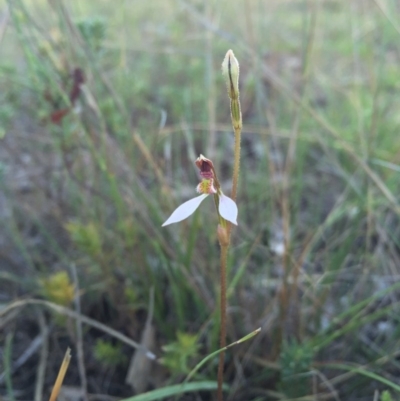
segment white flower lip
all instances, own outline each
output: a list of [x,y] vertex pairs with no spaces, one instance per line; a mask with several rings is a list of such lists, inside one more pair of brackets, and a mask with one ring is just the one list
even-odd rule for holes
[[[208,194],[201,194],[201,195],[191,199],[178,206],[168,219],[162,224],[162,227],[172,224],[177,223],[185,219],[194,213],[198,208],[204,199],[210,195]],[[218,195],[219,199],[219,203],[218,210],[221,217],[235,225],[237,225],[238,208],[235,202],[230,198],[221,193]]]
[[176,209],[171,215],[162,225],[162,227],[175,223],[179,222],[185,219],[191,215],[195,212],[202,202],[209,194],[203,194],[185,202]]
[[238,209],[236,204],[232,199],[228,197],[223,194],[222,193],[219,197],[219,214],[226,220],[230,222],[235,225],[239,224],[237,223]]

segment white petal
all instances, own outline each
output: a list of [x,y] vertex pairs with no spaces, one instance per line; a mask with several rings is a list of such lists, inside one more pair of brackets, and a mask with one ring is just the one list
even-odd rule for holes
[[236,203],[230,198],[222,194],[219,198],[219,212],[222,217],[226,220],[236,225],[237,225],[237,221],[238,209]]
[[164,226],[182,221],[194,213],[201,203],[209,194],[203,194],[199,196],[189,200],[178,207],[164,223],[162,226]]

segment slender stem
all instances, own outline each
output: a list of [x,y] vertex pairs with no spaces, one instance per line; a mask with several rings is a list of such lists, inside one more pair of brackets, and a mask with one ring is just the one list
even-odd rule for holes
[[[220,266],[220,348],[224,348],[226,345],[226,313],[227,307],[226,292],[227,286],[226,281],[227,261],[232,225],[231,223],[227,222],[227,233],[228,239],[227,244],[222,244],[220,240],[221,247]],[[235,127],[235,138],[234,161],[231,197],[236,202],[240,164],[240,153],[241,131],[241,123],[239,127]],[[225,353],[224,351],[219,354],[218,379],[218,386],[217,397],[218,401],[223,401],[222,389],[224,368],[224,361]]]
[[241,125],[239,128],[235,128],[235,138],[234,159],[233,175],[232,184],[231,197],[235,202],[236,200],[237,194],[238,182],[240,166],[240,155],[241,133]]
[[[220,321],[220,348],[226,348],[226,310],[227,306],[226,297],[226,276],[227,260],[229,245],[221,245],[221,253],[220,280]],[[223,396],[222,389],[224,369],[224,364],[225,350],[219,354],[218,379],[218,388],[217,397],[218,401],[223,401]]]
[[[239,95],[239,84],[238,80],[239,74],[239,65],[231,50],[229,50],[224,60],[222,68],[227,81],[228,93],[230,101],[231,120],[235,135],[234,162],[232,183],[231,198],[236,202],[239,175],[240,165],[240,148],[242,124],[242,119]],[[226,230],[225,235],[220,235],[219,239],[221,248],[220,284],[221,288],[220,295],[220,347],[223,348],[226,346],[226,319],[227,301],[226,296],[227,286],[226,281],[227,262],[232,225],[227,221],[225,226]],[[224,367],[224,360],[225,352],[220,352],[218,371],[218,388],[217,397],[218,401],[223,401],[223,395],[222,391]]]

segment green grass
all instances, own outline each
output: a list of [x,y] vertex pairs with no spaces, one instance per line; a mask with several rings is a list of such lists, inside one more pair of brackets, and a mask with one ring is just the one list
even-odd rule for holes
[[[42,304],[33,304],[14,314],[6,308],[19,298],[40,298],[62,304],[56,288],[43,294],[43,281],[65,270],[72,281],[56,285],[74,285],[72,266],[76,266],[79,284],[81,314],[103,324],[101,331],[83,323],[84,362],[90,392],[127,398],[135,394],[124,382],[133,348],[114,337],[115,330],[140,343],[154,290],[153,326],[155,333],[154,353],[170,361],[181,351],[185,370],[154,364],[148,388],[173,396],[188,372],[218,348],[219,250],[212,202],[205,202],[195,216],[178,225],[161,229],[161,225],[178,204],[194,196],[198,179],[193,161],[201,153],[213,160],[226,193],[230,187],[233,147],[228,98],[219,67],[227,50],[232,48],[241,66],[241,98],[243,114],[242,159],[238,201],[240,225],[233,232],[229,264],[228,344],[261,327],[261,334],[227,351],[225,378],[231,400],[285,399],[335,393],[342,400],[373,399],[375,391],[390,390],[396,399],[400,374],[398,354],[399,196],[399,21],[396,1],[213,1],[206,3],[195,1],[148,2],[132,1],[62,2],[10,0],[0,6],[9,10],[9,21],[0,46],[0,179],[2,194],[0,262],[0,300],[7,320],[1,337],[6,373],[0,384],[1,394],[16,399],[32,399],[35,386],[42,386],[46,395],[55,378],[55,371],[67,345],[77,346],[74,313],[60,320],[55,311],[45,317],[50,329],[45,382],[32,381],[38,368],[38,358],[10,373],[11,366],[31,343],[39,330],[35,317]],[[59,126],[48,121],[52,113],[69,105],[70,73],[77,66],[85,72],[87,82],[80,98],[81,112],[67,114]],[[192,388],[207,400],[210,393],[199,389],[215,389],[217,358],[212,358],[196,372]],[[81,381],[75,351],[65,383],[78,387]],[[113,357],[96,366],[99,344]],[[199,338],[192,348],[180,343],[179,338]],[[76,309],[70,298],[61,306]],[[53,105],[45,100],[45,92],[51,94]]]

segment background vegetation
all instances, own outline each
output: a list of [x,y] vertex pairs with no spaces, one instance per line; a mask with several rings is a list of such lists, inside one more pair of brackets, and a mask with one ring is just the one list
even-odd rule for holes
[[[241,66],[241,99],[243,115],[242,165],[238,200],[240,225],[233,232],[229,277],[228,342],[233,342],[261,326],[261,334],[229,350],[226,357],[227,398],[233,400],[313,399],[360,400],[398,399],[400,390],[399,331],[400,262],[399,187],[400,157],[399,120],[400,4],[395,0],[334,0],[140,1],[10,0],[1,3],[0,40],[0,280],[1,398],[9,400],[47,399],[67,345],[72,347],[72,361],[66,377],[64,398],[75,399],[87,387],[88,399],[110,400],[181,383],[200,360],[218,348],[219,250],[212,202],[206,202],[196,215],[181,224],[161,229],[161,224],[179,203],[194,196],[198,178],[194,161],[200,153],[213,160],[225,188],[230,188],[233,142],[226,89],[219,68],[227,49],[232,48]],[[217,356],[200,368],[191,381],[204,384],[203,389],[181,399],[212,399],[218,360]],[[131,339],[150,349],[158,358],[155,363],[135,352]],[[76,68],[83,72],[86,81],[75,99],[72,95]]]

